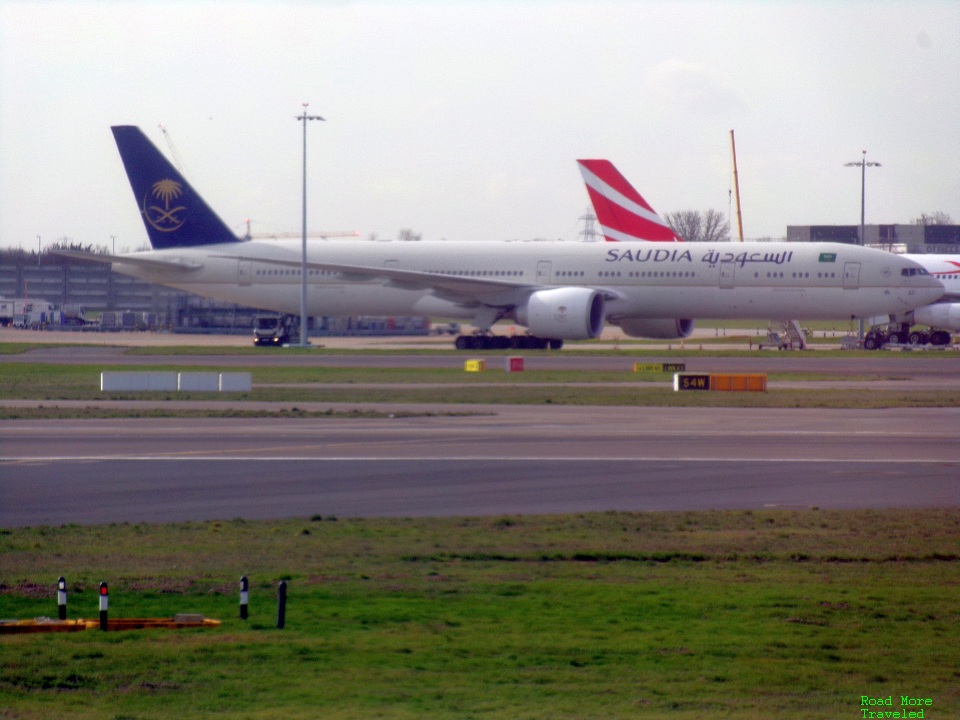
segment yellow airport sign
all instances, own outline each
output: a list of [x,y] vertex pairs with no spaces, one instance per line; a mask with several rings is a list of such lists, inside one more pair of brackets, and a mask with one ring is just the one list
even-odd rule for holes
[[634,363],[633,368],[633,372],[638,373],[644,373],[685,372],[685,363]]

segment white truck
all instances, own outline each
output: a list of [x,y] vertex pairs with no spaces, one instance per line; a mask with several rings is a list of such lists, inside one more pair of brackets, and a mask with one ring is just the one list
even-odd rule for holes
[[274,314],[256,315],[253,322],[253,341],[255,346],[281,347],[299,339],[298,324],[297,319],[290,315]]

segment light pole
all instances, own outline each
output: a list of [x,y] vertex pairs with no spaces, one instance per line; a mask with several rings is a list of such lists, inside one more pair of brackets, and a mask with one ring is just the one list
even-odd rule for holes
[[861,213],[859,243],[862,247],[865,243],[864,235],[865,231],[865,173],[866,167],[879,167],[882,165],[878,162],[870,162],[866,161],[866,150],[862,150],[863,158],[859,161],[846,163],[845,166],[850,167],[861,167],[862,174],[861,189]]
[[40,260],[41,252],[41,236],[37,234],[38,244],[38,268],[41,264],[41,258]]
[[307,152],[306,148],[307,130],[307,121],[316,120],[324,121],[325,119],[318,115],[307,115],[308,103],[303,102],[303,114],[294,118],[303,123],[303,179],[302,190],[303,194],[302,201],[302,246],[301,269],[301,307],[300,330],[300,347],[309,347],[308,335],[307,294],[307,187],[306,183],[307,175]]
[[115,235],[111,235],[112,243],[112,254],[116,256],[116,252],[115,243],[116,237]]
[[[867,167],[881,167],[880,163],[866,161],[866,150],[862,150],[862,158],[860,161],[845,163],[846,167],[861,167],[861,206],[859,244],[861,246],[865,245],[865,171]],[[865,334],[864,320],[860,317],[858,328],[859,341],[863,342]]]

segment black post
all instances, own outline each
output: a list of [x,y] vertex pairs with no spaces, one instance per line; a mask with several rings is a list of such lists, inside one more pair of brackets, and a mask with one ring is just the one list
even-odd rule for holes
[[246,620],[248,617],[248,579],[246,576],[242,576],[240,580],[240,618]]
[[66,620],[67,616],[66,608],[67,602],[66,582],[64,577],[60,577],[58,580],[58,589],[57,593],[58,601],[58,616],[59,620]]
[[285,615],[287,591],[287,585],[286,581],[281,581],[279,585],[278,594],[277,629],[283,629],[285,625]]
[[108,629],[108,584],[105,582],[101,582],[99,586],[99,614],[100,630],[105,631]]

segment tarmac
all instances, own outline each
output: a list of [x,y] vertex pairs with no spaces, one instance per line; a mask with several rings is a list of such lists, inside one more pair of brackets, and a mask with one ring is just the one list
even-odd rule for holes
[[[295,403],[218,400],[74,401],[37,399],[2,402],[4,406],[129,407],[131,403],[163,410],[241,408],[275,413],[267,418],[8,420],[0,422],[0,526],[19,526],[244,518],[300,517],[318,513],[346,516],[417,516],[576,512],[596,510],[688,510],[781,507],[863,508],[960,506],[960,407],[875,410],[539,406],[426,403]],[[336,353],[295,353],[163,355],[164,345],[211,344],[227,348],[250,345],[249,337],[187,336],[156,333],[107,334],[102,343],[87,343],[92,334],[2,330],[0,341],[38,342],[42,336],[51,345],[19,355],[0,355],[0,362],[217,365],[295,364],[383,367],[463,367],[465,354],[342,353],[346,348],[379,350],[382,340],[352,339]],[[684,357],[688,369],[733,367],[824,374],[836,380],[776,382],[779,387],[877,387],[878,379],[888,388],[957,390],[960,386],[960,355],[950,350],[922,358],[901,354],[806,357],[801,352],[759,352],[746,358]],[[525,352],[531,368],[625,368],[630,358]],[[296,408],[318,412],[377,411],[380,417],[283,417]],[[158,349],[156,354],[127,355],[120,340]],[[416,340],[431,347],[449,347],[449,338]],[[393,346],[409,347],[410,338],[390,339]],[[70,339],[85,345],[55,346]]]

